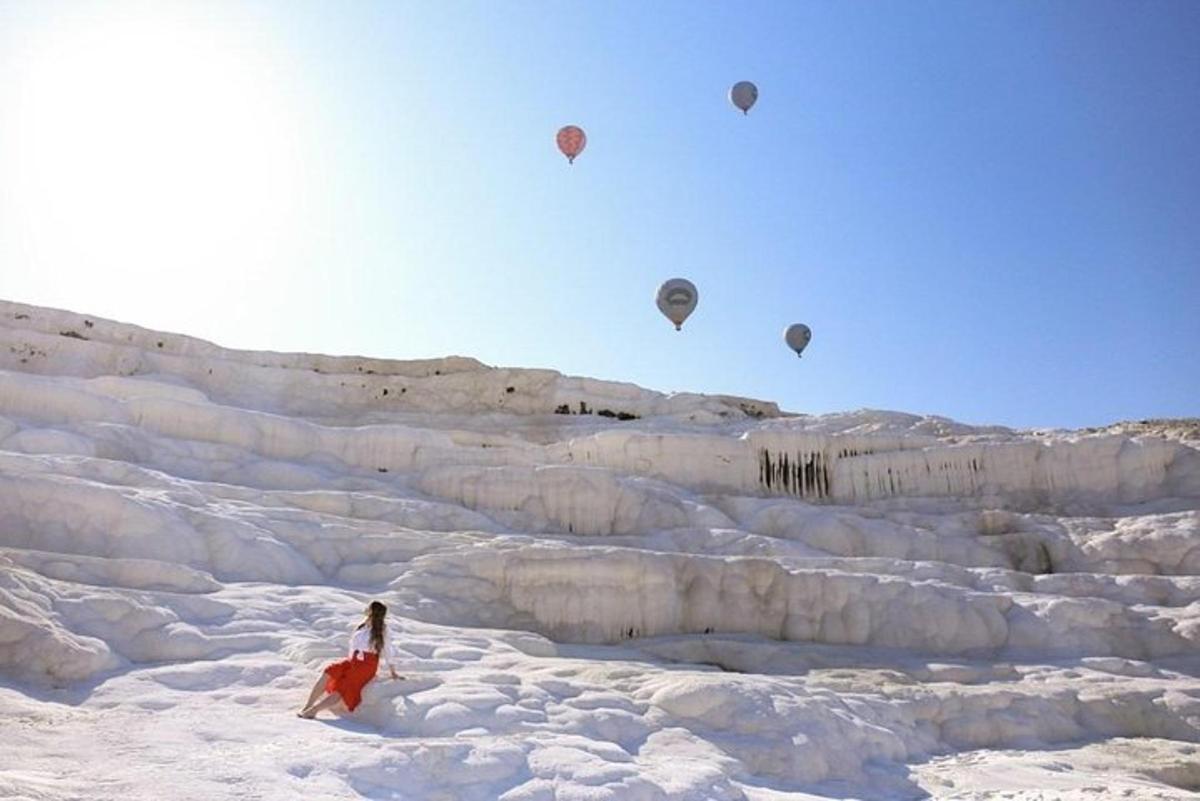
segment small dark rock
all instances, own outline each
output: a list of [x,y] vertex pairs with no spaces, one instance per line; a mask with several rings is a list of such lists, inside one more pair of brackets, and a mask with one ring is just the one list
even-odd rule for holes
[[601,409],[596,411],[597,415],[608,418],[614,418],[621,421],[639,419],[639,416],[637,415],[622,411],[615,411],[608,409]]

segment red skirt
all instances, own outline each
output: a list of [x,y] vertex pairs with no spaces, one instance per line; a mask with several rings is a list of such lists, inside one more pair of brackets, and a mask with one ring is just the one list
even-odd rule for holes
[[349,710],[352,711],[360,704],[362,688],[375,677],[379,659],[378,653],[355,651],[352,657],[331,664],[325,668],[326,682],[325,688],[327,693],[338,693]]

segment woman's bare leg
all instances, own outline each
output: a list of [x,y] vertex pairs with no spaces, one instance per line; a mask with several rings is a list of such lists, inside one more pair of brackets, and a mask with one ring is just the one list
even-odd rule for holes
[[327,676],[323,672],[313,686],[309,697],[302,710],[306,710],[313,706],[324,693],[327,680]]
[[341,702],[342,699],[339,693],[334,692],[319,701],[315,704],[309,706],[299,714],[303,717],[311,719],[315,717],[320,711],[330,708]]

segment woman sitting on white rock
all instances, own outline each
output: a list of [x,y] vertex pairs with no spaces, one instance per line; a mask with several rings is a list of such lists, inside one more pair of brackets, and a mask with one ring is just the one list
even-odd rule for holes
[[380,601],[372,601],[366,611],[366,617],[356,628],[350,640],[348,658],[328,665],[312,689],[305,708],[296,714],[311,720],[321,711],[342,703],[352,712],[361,702],[362,688],[374,678],[380,661],[386,662],[392,679],[402,679],[395,670],[396,654],[394,643],[384,621],[388,608]]

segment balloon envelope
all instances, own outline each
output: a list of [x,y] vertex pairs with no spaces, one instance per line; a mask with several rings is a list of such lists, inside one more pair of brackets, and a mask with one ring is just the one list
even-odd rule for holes
[[656,302],[659,309],[675,326],[676,330],[680,330],[683,323],[694,310],[698,302],[698,292],[694,284],[683,278],[674,278],[663,283],[658,290]]
[[587,138],[585,132],[580,127],[573,125],[566,125],[559,130],[556,137],[556,142],[559,149],[568,159],[573,164],[574,158],[585,149]]
[[746,81],[741,81],[733,85],[729,92],[730,101],[745,114],[748,113],[749,109],[754,105],[758,97],[758,89],[752,82]]
[[797,356],[801,356],[804,349],[809,343],[811,339],[811,330],[807,325],[798,323],[790,326],[784,331],[784,340],[789,347],[796,352]]

